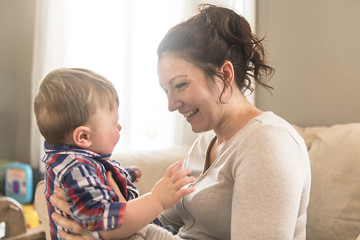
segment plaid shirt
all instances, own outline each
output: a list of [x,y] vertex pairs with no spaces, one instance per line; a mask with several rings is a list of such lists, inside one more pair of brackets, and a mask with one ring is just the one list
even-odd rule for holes
[[[114,179],[117,183],[122,194],[127,201],[135,198],[139,196],[138,190],[129,179],[129,173],[131,169],[126,170],[117,162],[109,159],[110,154],[102,156],[90,151],[68,145],[49,145],[45,143],[45,155],[42,160],[46,165],[46,174],[45,178],[46,182],[45,194],[50,218],[50,227],[52,239],[62,239],[57,233],[60,229],[65,230],[51,219],[51,213],[57,212],[64,216],[75,220],[83,226],[92,231],[94,237],[99,238],[98,233],[93,231],[114,229],[121,226],[126,205],[124,202],[118,202],[119,198],[113,190],[108,186],[105,173],[110,170]],[[50,202],[50,197],[53,193],[54,189],[59,187],[65,190],[66,195],[66,199],[70,204],[71,217],[70,216],[54,207]]]

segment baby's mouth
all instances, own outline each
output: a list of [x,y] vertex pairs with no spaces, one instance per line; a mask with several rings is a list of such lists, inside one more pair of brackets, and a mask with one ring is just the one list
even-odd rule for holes
[[199,111],[199,109],[195,109],[193,110],[192,110],[183,114],[184,117],[187,118],[194,115],[195,114]]

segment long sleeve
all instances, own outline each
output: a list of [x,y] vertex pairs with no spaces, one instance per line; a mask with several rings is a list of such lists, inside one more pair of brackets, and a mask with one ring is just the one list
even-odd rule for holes
[[[269,126],[261,126],[261,131],[254,131],[244,144],[246,151],[246,158],[240,162],[236,162],[233,168],[234,184],[231,212],[231,239],[274,239],[278,240],[301,239],[305,239],[306,210],[309,187],[309,171],[306,153],[302,147],[293,138],[286,129]],[[303,198],[304,203],[300,203]]]
[[177,213],[175,209],[174,208],[170,208],[166,210],[162,212],[162,213],[159,217],[159,219],[164,226],[171,225],[177,232],[184,224],[184,223],[181,218]]

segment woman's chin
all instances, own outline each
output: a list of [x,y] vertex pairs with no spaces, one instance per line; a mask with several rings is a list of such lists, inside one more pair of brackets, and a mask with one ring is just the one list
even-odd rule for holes
[[207,131],[204,127],[198,126],[195,124],[191,124],[191,128],[194,133],[199,133]]

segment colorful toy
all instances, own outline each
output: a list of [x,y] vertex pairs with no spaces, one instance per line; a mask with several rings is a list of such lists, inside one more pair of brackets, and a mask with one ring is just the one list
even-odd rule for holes
[[0,159],[0,196],[3,195],[5,195],[5,185],[6,171],[8,164],[10,164],[12,163],[8,160]]
[[40,225],[40,222],[39,217],[33,205],[29,204],[25,205],[23,205],[22,208],[24,214],[26,226],[28,228],[34,228]]
[[22,204],[27,204],[32,201],[33,187],[33,176],[31,167],[27,164],[21,163],[12,163],[7,165],[5,183],[5,195],[12,198],[16,200]]

